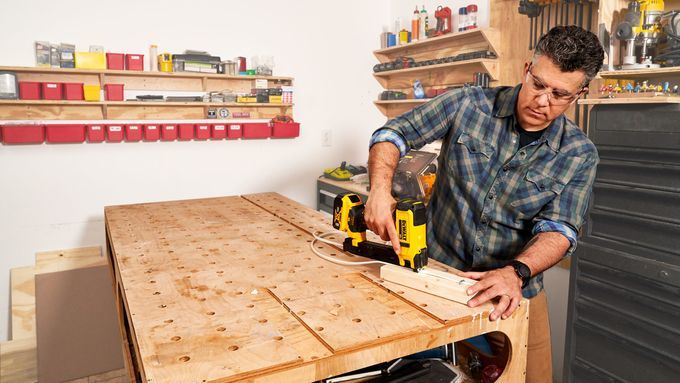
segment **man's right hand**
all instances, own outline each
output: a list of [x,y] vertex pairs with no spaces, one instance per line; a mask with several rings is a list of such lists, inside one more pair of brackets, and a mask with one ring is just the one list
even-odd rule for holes
[[400,249],[400,245],[393,217],[393,213],[396,207],[396,201],[389,192],[371,191],[365,206],[364,217],[368,229],[380,236],[384,241],[391,241],[395,253],[399,254]]

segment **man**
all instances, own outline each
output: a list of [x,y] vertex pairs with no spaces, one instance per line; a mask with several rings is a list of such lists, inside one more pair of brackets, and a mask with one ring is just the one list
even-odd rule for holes
[[524,65],[524,79],[519,86],[488,89],[468,87],[451,91],[388,122],[372,136],[369,157],[371,188],[364,215],[368,227],[399,250],[399,244],[392,219],[395,201],[391,196],[392,177],[400,155],[438,139],[443,139],[436,184],[428,207],[427,249],[432,258],[464,271],[462,275],[479,281],[468,289],[468,295],[478,294],[467,303],[472,308],[492,299],[494,307],[489,320],[506,319],[516,310],[522,297],[531,299],[528,344],[527,382],[552,382],[550,338],[546,301],[541,273],[575,250],[578,230],[583,223],[599,157],[593,144],[577,126],[563,115],[564,111],[588,90],[587,85],[601,68],[604,52],[595,35],[575,26],[552,28],[538,43],[532,60]]

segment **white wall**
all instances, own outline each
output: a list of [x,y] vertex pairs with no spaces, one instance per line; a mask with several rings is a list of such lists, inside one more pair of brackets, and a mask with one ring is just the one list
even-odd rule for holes
[[[131,1],[102,2],[79,0],[66,2],[24,0],[3,3],[3,31],[9,31],[0,40],[0,65],[34,66],[33,42],[37,40],[75,43],[80,50],[87,50],[89,45],[102,45],[111,52],[148,53],[149,44],[157,44],[160,52],[181,52],[185,49],[205,50],[225,58],[269,54],[275,57],[275,74],[295,77],[294,115],[301,123],[301,137],[294,140],[97,144],[63,145],[0,146],[0,340],[7,340],[9,309],[9,268],[33,264],[36,251],[104,244],[103,207],[107,205],[276,191],[310,206],[316,206],[315,180],[324,167],[336,166],[341,160],[366,162],[369,134],[385,121],[372,102],[381,88],[372,76],[372,66],[377,62],[371,52],[379,47],[379,35],[383,25],[389,22],[389,1],[346,0],[341,2],[322,2],[310,0],[282,1]],[[322,129],[332,129],[332,147],[322,147]]]

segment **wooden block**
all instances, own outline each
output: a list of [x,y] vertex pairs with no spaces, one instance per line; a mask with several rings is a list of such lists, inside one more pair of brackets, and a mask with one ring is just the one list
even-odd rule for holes
[[107,265],[107,259],[101,255],[101,247],[88,247],[42,252],[35,253],[36,260],[35,273],[38,274],[61,271],[87,267]]
[[19,268],[11,269],[10,273],[11,285],[11,290],[12,332],[11,337],[13,340],[20,339],[35,338],[35,295],[34,272],[34,267],[21,267]]
[[460,277],[454,274],[427,268],[417,273],[408,268],[395,265],[383,265],[380,270],[380,275],[382,279],[434,295],[440,297],[455,301],[462,304],[467,304],[468,300],[473,298],[466,293],[466,289],[477,281],[471,279]]
[[0,382],[5,383],[24,383],[37,382],[37,372],[36,341],[35,337],[26,339],[19,339],[0,343]]
[[36,274],[36,304],[37,312],[36,323],[38,347],[38,374],[40,382],[63,382],[124,368],[120,337],[109,269],[105,266]]

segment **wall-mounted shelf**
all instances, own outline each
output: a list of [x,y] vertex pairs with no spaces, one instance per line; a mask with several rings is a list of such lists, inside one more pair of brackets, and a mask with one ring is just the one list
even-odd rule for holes
[[659,104],[680,103],[680,96],[659,96],[657,97],[627,97],[605,98],[591,98],[579,100],[578,103],[582,105],[618,104]]
[[[225,103],[203,102],[157,102],[135,101],[101,101],[97,102],[56,100],[5,100],[0,102],[1,120],[92,119],[150,119],[157,118],[180,119],[196,119],[205,118],[209,108],[226,107],[232,113],[249,113],[251,118],[270,119],[278,115],[293,115],[293,103]],[[268,87],[291,86],[294,78],[279,76],[232,76],[217,74],[182,72],[174,73],[135,71],[101,70],[25,67],[0,67],[0,70],[15,72],[19,81],[79,83],[91,85],[123,84],[125,89],[153,93],[168,91],[181,92],[201,92],[220,91],[228,89],[236,93],[250,93],[255,79],[267,79]]]
[[680,75],[680,67],[665,67],[663,68],[644,69],[634,70],[627,70],[605,71],[599,73],[600,78],[628,78],[635,79],[643,77],[646,78],[657,78],[670,77]]
[[[462,85],[473,81],[475,72],[488,73],[491,82],[498,82],[500,78],[498,58],[477,58],[446,63],[379,72],[374,72],[374,77],[383,88],[393,91],[399,91],[406,94],[407,100],[381,101],[376,101],[375,105],[386,117],[391,118],[398,116],[427,101],[414,99],[412,86],[415,80],[419,80],[425,89],[434,88],[438,89]],[[500,34],[496,28],[484,28],[449,34],[403,45],[377,50],[373,52],[376,57],[382,63],[394,61],[398,57],[409,57],[418,62],[457,56],[463,54],[482,51],[491,51],[499,57]]]

